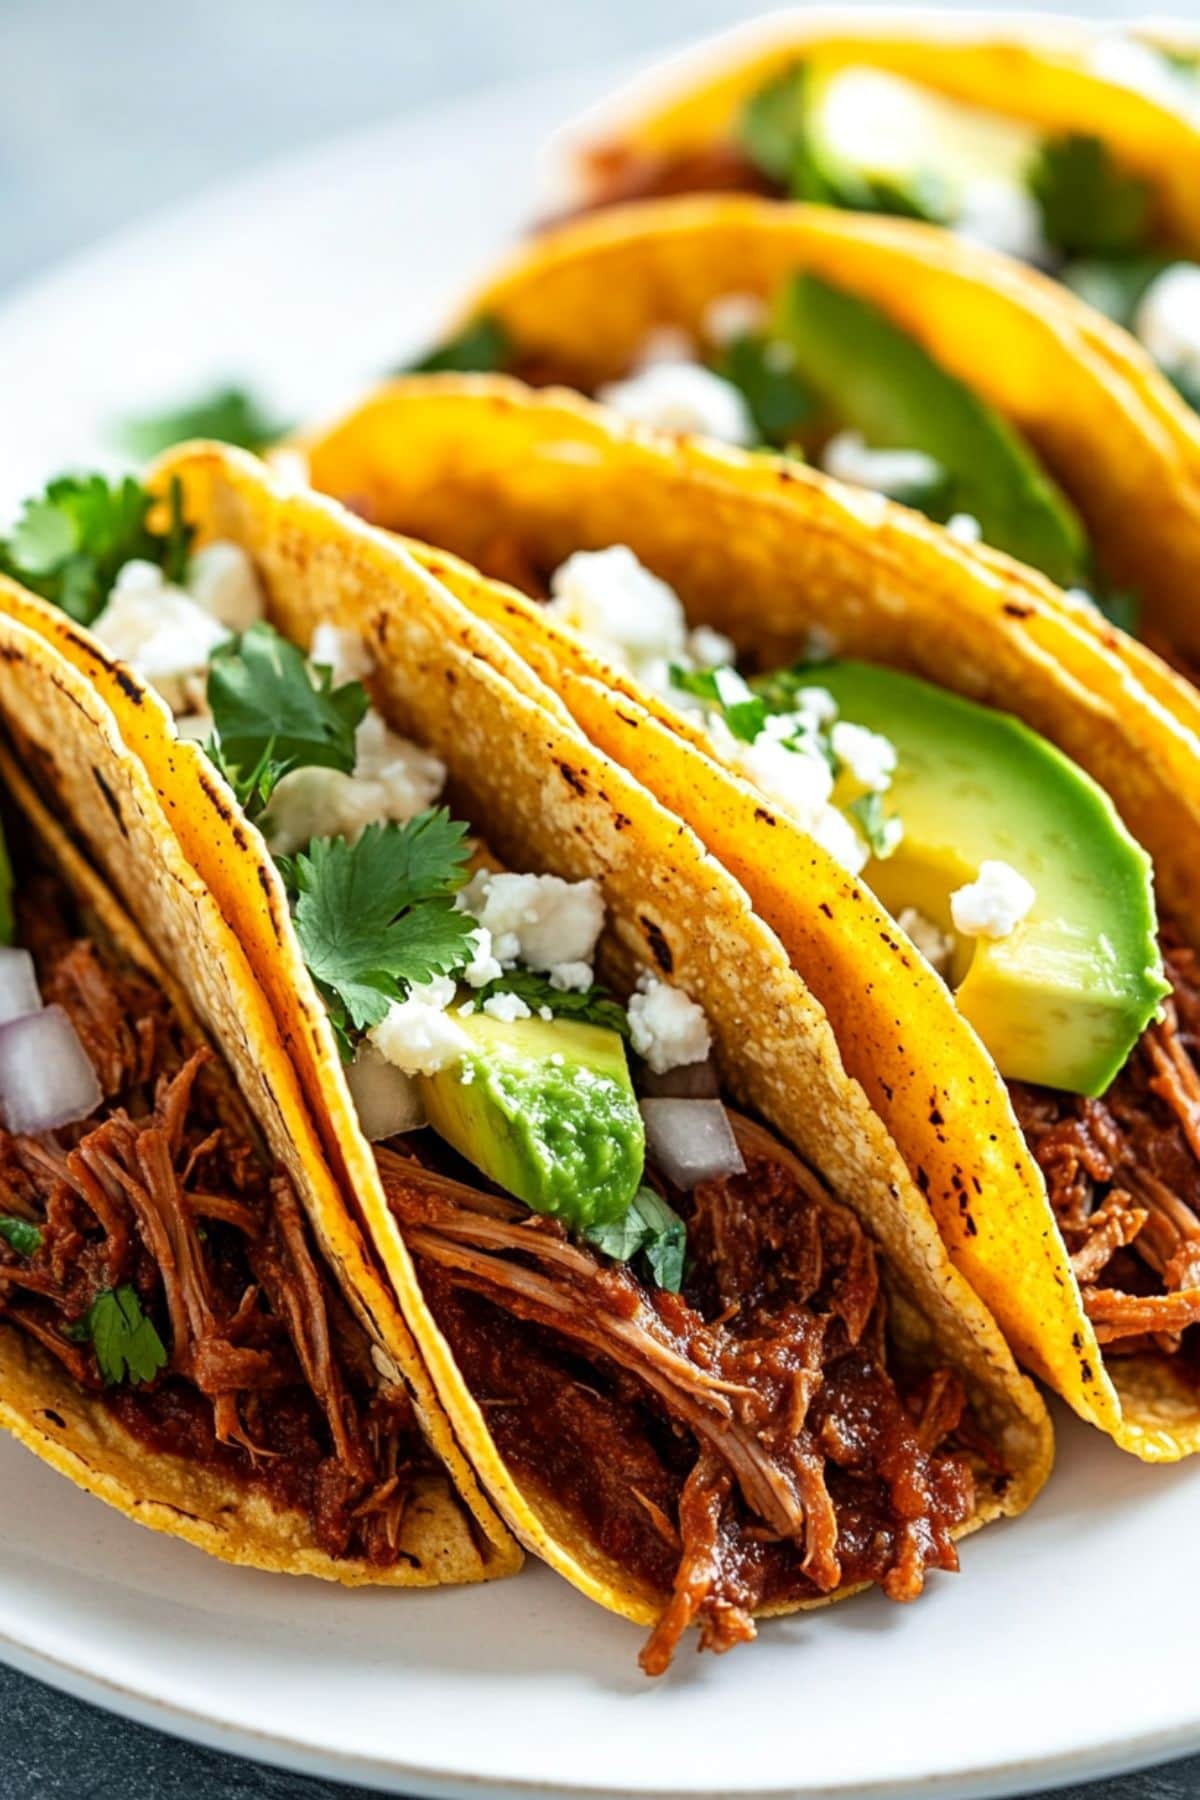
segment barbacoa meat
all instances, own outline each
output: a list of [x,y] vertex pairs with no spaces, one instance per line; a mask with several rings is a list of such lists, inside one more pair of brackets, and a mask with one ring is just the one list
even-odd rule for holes
[[1161,945],[1171,990],[1159,1019],[1147,1028],[1121,1072],[1100,1100],[1014,1082],[1009,1085],[1020,1124],[1043,1174],[1097,1338],[1111,1353],[1179,1352],[1187,1328],[1200,1321],[1200,965],[1170,926],[1164,926]]
[[[227,1471],[308,1516],[319,1545],[334,1557],[354,1555],[384,1568],[398,1560],[401,1522],[422,1447],[407,1395],[376,1376],[365,1335],[316,1261],[306,1219],[287,1176],[272,1169],[251,1137],[238,1097],[207,1049],[190,1049],[159,988],[88,940],[73,938],[52,881],[38,882],[22,909],[22,940],[34,953],[43,996],[66,1008],[97,1071],[107,1101],[101,1115],[52,1135],[0,1136],[0,1212],[38,1225],[42,1246],[24,1258],[0,1241],[0,1317],[38,1340],[147,1447]],[[125,1284],[132,1286],[168,1352],[168,1366],[150,1383],[107,1386],[85,1326],[96,1296]]]
[[702,1647],[723,1651],[755,1634],[751,1615],[762,1606],[821,1596],[847,1584],[876,1580],[898,1602],[920,1594],[927,1569],[957,1567],[952,1534],[972,1513],[975,1480],[964,1448],[965,1398],[956,1375],[939,1369],[900,1388],[889,1369],[885,1309],[873,1247],[852,1213],[833,1202],[807,1168],[750,1120],[733,1119],[747,1171],[668,1198],[689,1220],[689,1270],[682,1295],[662,1292],[568,1239],[561,1225],[386,1149],[377,1152],[389,1203],[418,1262],[424,1290],[510,1467],[579,1518],[604,1553],[648,1590],[668,1597],[641,1659],[648,1674],[662,1673],[689,1624],[699,1624]]

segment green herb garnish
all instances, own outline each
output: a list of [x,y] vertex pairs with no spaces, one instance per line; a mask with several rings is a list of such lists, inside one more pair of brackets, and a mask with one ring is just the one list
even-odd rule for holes
[[313,840],[306,851],[278,862],[294,901],[294,924],[305,962],[321,991],[344,1049],[349,1046],[351,1028],[361,1031],[382,1021],[391,1002],[404,999],[412,987],[463,968],[471,958],[476,921],[453,905],[453,896],[463,884],[468,856],[465,825],[443,808],[424,811],[404,824],[372,824],[353,844],[342,838]]
[[422,357],[396,372],[418,374],[447,372],[470,373],[502,373],[513,361],[512,343],[503,324],[493,316],[483,315],[467,324],[459,333],[446,340]]
[[107,1385],[116,1385],[127,1378],[135,1384],[149,1382],[166,1366],[168,1359],[166,1349],[151,1319],[144,1313],[138,1296],[132,1285],[124,1284],[98,1293],[83,1318],[70,1334],[78,1341],[91,1341],[101,1373]]
[[16,1216],[0,1216],[0,1236],[19,1256],[32,1257],[40,1248],[43,1240],[42,1231],[36,1224]]
[[274,629],[261,621],[211,654],[205,693],[215,729],[207,752],[226,777],[251,821],[259,816],[282,777],[300,767],[325,767],[351,775],[356,761],[355,732],[369,705],[363,684],[352,681],[334,689],[330,670],[309,664],[302,652]]
[[547,1007],[555,1016],[604,1027],[628,1039],[629,1027],[626,1011],[602,986],[595,984],[584,990],[561,990],[553,987],[547,975],[518,967],[506,972],[478,991],[473,997],[480,1008],[488,1000],[500,994],[514,994],[524,1002],[535,1016]]
[[874,858],[885,859],[895,851],[903,836],[903,823],[897,815],[885,816],[883,795],[877,792],[869,792],[852,801],[847,809],[858,825]]
[[121,442],[131,455],[144,460],[174,445],[190,439],[210,439],[258,452],[278,441],[289,428],[272,417],[246,389],[231,385],[198,397],[189,403],[155,414],[135,417],[122,422],[118,434]]
[[732,735],[743,742],[753,744],[764,728],[769,707],[756,695],[737,671],[727,666],[705,670],[687,670],[676,663],[670,667],[671,685],[681,691],[702,699],[719,711]]
[[593,1227],[582,1233],[586,1240],[603,1254],[619,1262],[628,1262],[643,1257],[657,1286],[669,1292],[678,1293],[682,1284],[686,1254],[686,1225],[678,1214],[651,1188],[642,1185],[636,1194],[627,1212],[611,1224]]
[[9,536],[0,542],[0,569],[84,625],[90,625],[104,608],[121,568],[132,559],[146,560],[160,566],[170,581],[180,581],[185,574],[192,533],[183,520],[181,488],[173,481],[169,497],[169,517],[166,532],[151,529],[148,520],[154,499],[134,478],[128,476],[111,483],[99,474],[63,477],[50,482],[42,495],[27,501]]
[[1161,255],[1137,255],[1117,258],[1087,257],[1068,262],[1061,271],[1061,280],[1085,302],[1127,329],[1132,329],[1139,305],[1152,283],[1176,259]]
[[745,333],[727,343],[713,363],[714,372],[740,389],[763,445],[784,449],[795,442],[812,422],[818,406],[812,394],[794,372],[794,356],[787,345],[762,333]]
[[1138,250],[1145,238],[1149,224],[1150,194],[1147,183],[1120,170],[1103,141],[1078,133],[1045,140],[1029,169],[1026,183],[1041,213],[1043,235],[1051,246],[1070,256],[1116,256]]

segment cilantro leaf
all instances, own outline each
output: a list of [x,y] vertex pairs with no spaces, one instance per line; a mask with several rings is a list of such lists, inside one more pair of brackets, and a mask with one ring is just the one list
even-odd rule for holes
[[92,1342],[101,1374],[110,1386],[127,1378],[134,1383],[150,1382],[168,1362],[166,1350],[152,1320],[144,1313],[136,1290],[127,1283],[98,1293],[80,1324],[78,1335],[81,1340]]
[[0,540],[0,568],[80,623],[89,626],[102,611],[122,566],[135,558],[159,564],[172,581],[182,578],[192,535],[183,518],[179,483],[172,483],[167,531],[153,530],[148,522],[153,502],[151,495],[130,475],[110,484],[102,475],[62,476],[50,482],[42,495],[28,500],[7,539]]
[[251,818],[258,816],[280,778],[296,768],[318,766],[352,774],[356,758],[355,732],[367,709],[367,695],[361,683],[350,682],[334,689],[329,669],[310,667],[302,651],[262,621],[212,652],[205,692],[214,723],[214,738],[207,751],[230,783]]
[[679,1293],[683,1278],[687,1243],[685,1222],[653,1189],[643,1185],[638,1190],[627,1212],[612,1223],[589,1228],[582,1234],[590,1244],[615,1261],[629,1262],[642,1256],[656,1285],[669,1292]]
[[396,372],[417,374],[449,372],[466,373],[501,373],[513,362],[513,348],[506,327],[494,316],[483,315],[464,326],[462,330],[407,366],[402,367]]
[[763,444],[782,449],[795,441],[817,413],[817,401],[794,371],[794,355],[787,344],[760,333],[744,333],[726,344],[714,363],[714,372],[740,390]]
[[831,658],[802,661],[752,677],[749,684],[752,692],[762,700],[770,713],[785,713],[797,710],[798,695],[804,688],[820,684],[819,671]]
[[1052,246],[1069,255],[1114,256],[1140,248],[1149,227],[1149,189],[1146,183],[1119,170],[1102,140],[1081,134],[1069,134],[1044,141],[1027,174],[1027,185],[1040,211],[1044,237]]
[[463,883],[468,850],[463,840],[467,829],[443,808],[426,811],[404,824],[371,824],[353,845],[344,838],[314,840],[306,851],[279,864],[294,897],[294,924],[306,965],[329,1001],[336,1028],[364,1030],[383,1019],[391,1002],[405,998],[411,987],[454,972],[470,961],[477,927],[470,915],[454,908],[452,896]]
[[836,165],[821,152],[810,112],[812,73],[801,63],[775,76],[749,98],[741,115],[737,134],[742,150],[755,167],[794,199],[820,203],[850,210],[883,213],[946,224],[953,210],[950,186],[932,171],[915,171],[907,181]]
[[885,816],[883,809],[883,795],[878,792],[867,792],[851,802],[847,809],[859,826],[874,858],[885,859],[895,851],[903,836],[903,823],[897,815]]
[[626,1011],[602,986],[595,984],[584,990],[561,990],[552,986],[547,975],[519,967],[507,972],[486,985],[474,996],[479,1006],[499,994],[515,994],[536,1014],[543,1008],[549,1008],[555,1016],[604,1027],[629,1038],[629,1026]]
[[1062,268],[1060,278],[1069,288],[1088,304],[1128,329],[1132,328],[1138,307],[1151,284],[1175,259],[1165,255],[1148,254],[1113,258],[1093,257],[1072,260]]
[[210,439],[258,452],[276,442],[288,428],[273,418],[247,389],[228,385],[174,408],[125,420],[119,428],[120,441],[133,457],[150,458],[169,447],[189,439]]
[[672,663],[670,670],[671,685],[681,691],[706,700],[719,709],[732,735],[744,742],[753,743],[765,726],[768,709],[764,701],[753,692],[739,673],[730,667],[691,671]]
[[0,1236],[19,1256],[32,1257],[42,1245],[42,1231],[37,1225],[20,1217],[3,1215],[0,1219]]
[[1090,592],[1090,596],[1101,613],[1110,623],[1125,632],[1134,635],[1138,632],[1141,612],[1141,603],[1139,595],[1128,589],[1108,588],[1097,582],[1093,582]]

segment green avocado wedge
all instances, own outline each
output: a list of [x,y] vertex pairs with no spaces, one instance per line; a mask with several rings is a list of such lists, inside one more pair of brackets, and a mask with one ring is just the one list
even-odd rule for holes
[[556,1216],[576,1232],[612,1223],[628,1211],[641,1182],[645,1155],[644,1127],[628,1071],[623,1041],[616,1031],[567,1019],[502,1021],[477,1012],[464,1016],[461,1010],[453,1015],[473,1045],[459,1064],[420,1080],[430,1126],[451,1146],[498,1185],[540,1213]]
[[1012,716],[966,700],[924,681],[875,665],[847,660],[813,668],[804,678],[831,693],[842,716],[879,732],[894,744],[899,762],[887,799],[903,823],[903,839],[888,859],[870,861],[863,877],[894,915],[911,905],[952,936],[950,898],[989,858],[1007,863],[1032,883],[1037,897],[1027,915],[1006,938],[956,938],[952,978],[958,1004],[1005,1076],[1093,1097],[1106,1091],[1167,991],[1158,943],[1151,863],[1098,785],[1060,751]]
[[1062,587],[1087,585],[1090,558],[1086,530],[1070,502],[1024,442],[1002,418],[873,305],[812,274],[800,274],[787,284],[778,300],[772,333],[793,350],[796,373],[821,399],[836,425],[858,430],[871,447],[917,449],[934,459],[950,478],[947,513],[967,513],[978,519],[985,542],[1039,569]]

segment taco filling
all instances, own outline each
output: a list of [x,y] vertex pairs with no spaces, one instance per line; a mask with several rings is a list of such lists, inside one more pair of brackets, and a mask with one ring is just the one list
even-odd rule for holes
[[[95,587],[92,628],[154,681],[223,773],[272,848],[290,894],[296,938],[336,1030],[354,1102],[425,1295],[505,1463],[554,1518],[564,1518],[658,1615],[642,1664],[661,1673],[688,1624],[699,1622],[704,1646],[721,1651],[753,1635],[752,1614],[875,1580],[896,1601],[918,1596],[927,1569],[956,1567],[953,1537],[973,1516],[977,1481],[1002,1489],[1007,1475],[952,1370],[903,1358],[893,1337],[877,1251],[853,1214],[760,1123],[728,1113],[719,1096],[704,1012],[686,993],[646,971],[623,1003],[595,982],[594,963],[606,913],[597,882],[504,870],[437,799],[446,772],[435,757],[391,730],[369,702],[370,652],[354,634],[321,624],[308,659],[265,621],[253,563],[232,544],[208,544],[198,571],[176,519]],[[355,1492],[350,1513],[365,1533],[390,1502],[387,1483]],[[225,1432],[252,1439],[268,1428],[238,1388]],[[176,1155],[196,1188],[224,1190],[188,1137]],[[254,1241],[248,1280],[272,1294],[277,1270]],[[292,1255],[283,1215],[263,1235]],[[60,571],[45,572],[42,591],[61,599]]]
[[[651,156],[619,141],[590,150],[585,167],[590,206],[700,192],[741,192],[928,221],[1049,272],[1136,334],[1191,406],[1200,405],[1200,267],[1176,255],[1157,229],[1151,185],[1120,165],[1102,139],[1082,133],[1042,134],[1034,125],[942,95],[906,76],[863,64],[823,64],[818,54],[773,74],[742,106],[726,139]],[[1200,117],[1200,66],[1196,58],[1129,37],[1106,33],[1092,49],[1093,73],[1123,86],[1136,87],[1163,105]]]
[[548,574],[499,531],[483,559],[490,572],[524,589],[613,664],[683,715],[711,751],[876,893],[920,953],[947,982],[1006,1080],[1018,1119],[1040,1169],[1097,1337],[1114,1354],[1160,1353],[1189,1363],[1200,1345],[1200,1202],[1200,971],[1195,953],[1155,905],[1151,865],[1094,779],[1019,720],[895,670],[867,663],[820,659],[765,673],[737,667],[734,643],[705,624],[690,628],[679,596],[623,546],[577,553]]
[[659,430],[705,436],[745,449],[772,449],[811,463],[839,481],[886,495],[927,515],[967,543],[983,542],[1025,562],[1128,629],[1136,621],[1137,597],[1104,583],[1081,514],[1030,443],[992,406],[875,304],[809,271],[787,280],[768,305],[758,294],[730,292],[707,306],[699,338],[674,327],[657,327],[646,336],[631,366],[597,388],[558,358],[540,355],[534,343],[519,350],[486,315],[415,367],[510,373],[534,386],[561,384],[582,389],[624,418]]
[[402,1556],[401,1529],[416,1474],[431,1467],[405,1389],[383,1382],[373,1366],[368,1341],[319,1262],[307,1221],[287,1176],[267,1162],[235,1091],[214,1055],[187,1034],[159,985],[77,917],[70,894],[52,873],[25,871],[17,887],[13,941],[0,952],[6,1014],[0,1040],[0,1322],[27,1335],[147,1450],[220,1475],[305,1519],[326,1554],[388,1569]]

